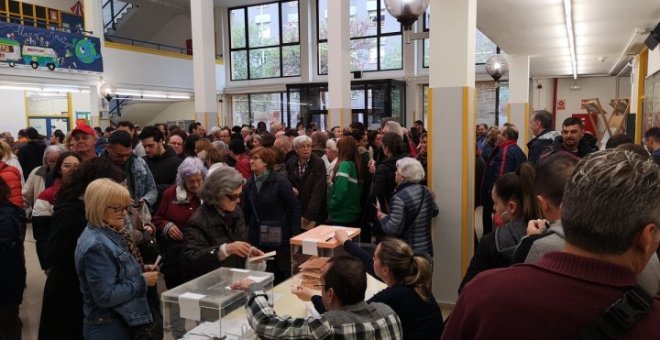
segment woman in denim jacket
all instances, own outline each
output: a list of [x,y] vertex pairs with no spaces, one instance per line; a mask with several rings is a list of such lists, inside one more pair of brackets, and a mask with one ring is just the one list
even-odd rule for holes
[[151,266],[146,266],[147,271],[143,272],[143,264],[137,248],[132,242],[125,228],[125,216],[132,201],[128,190],[121,185],[108,179],[99,179],[92,182],[87,188],[84,196],[86,216],[89,222],[79,239],[75,254],[75,265],[79,277],[84,306],[84,317],[83,332],[85,339],[103,340],[126,339],[131,338],[130,328],[150,324],[153,320],[147,299],[147,286],[154,286],[158,279],[159,273]]

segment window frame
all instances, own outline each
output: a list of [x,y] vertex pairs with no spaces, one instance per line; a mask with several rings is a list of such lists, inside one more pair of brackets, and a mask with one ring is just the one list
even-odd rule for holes
[[[301,68],[297,75],[284,75],[284,57],[283,52],[286,47],[293,47],[297,46],[301,49],[300,28],[300,0],[280,0],[278,1],[271,1],[258,4],[239,6],[227,8],[227,31],[231,32],[231,19],[233,10],[243,10],[245,41],[244,47],[232,48],[232,38],[231,33],[228,34],[230,68],[229,73],[230,81],[234,82],[262,80],[267,79],[293,78],[302,76],[302,62],[300,62]],[[260,7],[272,5],[277,3],[278,14],[277,14],[279,30],[278,28],[279,44],[250,47],[249,23],[249,8],[254,7]],[[279,76],[253,78],[252,75],[250,61],[250,52],[252,51],[272,48],[279,48]],[[298,20],[297,31],[298,38],[296,42],[284,42],[283,6],[296,2]],[[233,52],[245,52],[246,58],[245,57],[247,73],[245,79],[234,79],[232,56]],[[291,5],[286,12],[290,12]]]
[[[376,13],[380,13],[375,17],[377,18],[376,31],[376,35],[368,35],[357,37],[351,37],[350,40],[361,40],[376,39],[376,70],[357,70],[355,71],[368,72],[384,72],[402,70],[404,69],[405,60],[404,51],[403,26],[399,23],[399,31],[397,32],[382,33],[385,23],[385,18],[388,14],[385,7],[381,7],[381,0],[376,0]],[[397,36],[401,37],[401,66],[398,68],[394,68],[382,69],[381,58],[382,38],[393,37]],[[320,44],[325,43],[327,44],[328,38],[321,39],[320,34],[320,24],[321,20],[320,15],[320,0],[316,0],[316,50],[317,64],[316,71],[318,76],[325,76],[329,73],[321,73],[321,65]],[[328,3],[334,0],[327,0]]]

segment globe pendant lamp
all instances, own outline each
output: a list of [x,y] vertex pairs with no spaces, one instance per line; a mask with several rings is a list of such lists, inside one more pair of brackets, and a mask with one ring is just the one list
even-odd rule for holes
[[430,0],[385,0],[385,7],[389,13],[399,21],[403,25],[404,31],[411,31],[413,25],[420,15],[424,13],[429,4]]
[[503,54],[496,54],[487,59],[485,66],[486,71],[497,83],[501,77],[508,74],[509,69],[507,61]]

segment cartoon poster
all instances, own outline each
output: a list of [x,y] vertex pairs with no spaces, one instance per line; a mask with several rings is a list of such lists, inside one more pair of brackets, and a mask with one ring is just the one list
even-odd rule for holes
[[39,69],[47,69],[52,71],[83,72],[103,72],[102,57],[100,53],[100,40],[95,37],[88,37],[81,34],[71,33],[3,22],[0,22],[0,64],[5,63],[11,67],[17,67]]

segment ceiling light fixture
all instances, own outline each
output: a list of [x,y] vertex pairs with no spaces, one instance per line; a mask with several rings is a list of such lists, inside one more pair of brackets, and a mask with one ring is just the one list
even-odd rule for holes
[[25,86],[0,86],[0,89],[5,90],[13,90],[34,91],[41,91],[41,88],[37,87]]
[[167,98],[172,99],[190,99],[191,97],[187,95],[168,95]]
[[167,95],[163,94],[144,93],[143,93],[142,97],[147,98],[167,98]]
[[564,0],[564,11],[566,31],[569,45],[569,51],[571,60],[573,77],[575,79],[577,79],[577,60],[576,55],[575,36],[573,24],[572,7],[572,0]]

